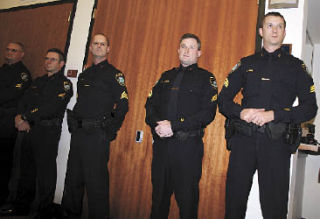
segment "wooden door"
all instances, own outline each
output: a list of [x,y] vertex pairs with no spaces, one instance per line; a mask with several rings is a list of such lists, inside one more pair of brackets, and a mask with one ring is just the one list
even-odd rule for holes
[[[202,56],[199,62],[200,66],[214,73],[217,79],[220,90],[228,73],[241,57],[254,53],[256,25],[258,6],[256,0],[196,0],[116,0],[98,1],[93,34],[102,32],[110,36],[111,50],[108,60],[125,73],[129,96],[129,112],[116,140],[111,145],[111,152],[109,165],[110,173],[110,186],[111,214],[113,218],[139,219],[148,218],[150,213],[152,188],[151,181],[152,139],[149,127],[144,123],[145,113],[144,105],[148,94],[162,72],[179,65],[177,51],[180,37],[184,33],[189,32],[197,34],[202,41]],[[228,162],[228,153],[225,148],[224,131],[224,117],[218,112],[213,123],[207,127],[204,139],[205,145],[205,152],[203,160],[203,170],[200,188],[199,219],[224,219],[224,204],[226,171]],[[169,218],[180,218],[176,203],[173,198]],[[142,143],[135,143],[136,130],[143,130],[144,138]],[[89,55],[89,64],[91,59]]]
[[40,8],[35,6],[31,8],[5,11],[0,13],[0,64],[4,63],[4,52],[8,42],[20,42],[24,44],[25,48],[25,56],[23,61],[31,72],[33,77],[34,78],[44,74],[44,57],[48,49],[53,47],[58,48],[64,51],[67,39],[69,24],[69,17],[74,3],[63,3],[65,4],[43,5]]

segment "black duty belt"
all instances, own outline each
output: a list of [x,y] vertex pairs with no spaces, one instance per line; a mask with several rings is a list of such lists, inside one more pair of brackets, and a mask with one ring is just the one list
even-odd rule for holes
[[200,137],[198,136],[202,137],[204,133],[203,129],[201,129],[199,130],[183,131],[178,131],[174,133],[173,137],[178,139],[179,140],[185,140],[189,138],[196,137]]
[[62,119],[56,118],[55,119],[47,120],[43,120],[36,122],[35,121],[35,125],[46,126],[60,126],[62,123]]
[[232,144],[230,141],[231,137],[237,132],[243,135],[251,136],[255,133],[264,133],[271,139],[276,141],[281,140],[285,143],[290,145],[291,152],[295,152],[297,148],[300,143],[300,140],[302,132],[300,124],[290,123],[276,123],[270,122],[262,126],[258,126],[252,123],[248,123],[242,120],[236,119],[230,119],[226,118],[225,128],[226,132],[225,133],[225,137],[227,141],[227,149],[230,150]]
[[89,118],[91,119],[85,118],[80,118],[72,111],[68,109],[67,110],[67,121],[69,130],[71,133],[77,129],[85,129],[89,130],[102,128],[103,129],[104,129],[110,126],[112,118],[111,117],[109,118],[105,116],[101,116],[100,118]]
[[[242,120],[234,120],[232,121],[235,129],[238,133],[243,134],[247,136],[251,136],[255,133],[266,133],[269,135],[272,133],[277,133],[277,134],[276,138],[280,138],[286,130],[287,124],[285,123],[276,123],[270,122],[262,126],[258,126],[258,125],[252,123],[248,123]],[[271,137],[274,138],[275,136]]]
[[77,121],[77,127],[75,128],[86,128],[84,129],[88,128],[92,129],[93,128],[105,128],[106,124],[105,126],[104,120],[87,119],[79,119],[75,120]]

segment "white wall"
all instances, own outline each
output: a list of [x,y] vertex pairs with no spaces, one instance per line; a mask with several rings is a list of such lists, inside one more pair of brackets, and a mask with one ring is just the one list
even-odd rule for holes
[[[309,156],[306,159],[305,177],[304,184],[303,194],[302,211],[302,217],[309,219],[316,219],[320,218],[320,210],[319,206],[320,200],[320,183],[318,183],[318,176],[320,169],[320,156],[307,155]],[[317,99],[318,106],[320,106],[320,44],[315,44],[313,52],[313,64],[312,73],[315,84]],[[320,141],[320,117],[319,113],[315,120],[316,129],[315,138]]]

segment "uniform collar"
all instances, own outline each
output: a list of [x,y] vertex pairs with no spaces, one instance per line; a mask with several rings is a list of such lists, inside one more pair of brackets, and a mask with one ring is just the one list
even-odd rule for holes
[[107,59],[97,64],[94,64],[93,62],[92,67],[103,67],[105,65],[109,64]]
[[269,57],[280,58],[283,54],[282,55],[282,51],[281,47],[279,48],[273,52],[271,53],[270,53],[266,50],[264,49],[266,48],[262,48],[261,54],[260,52],[261,57]]
[[49,79],[53,79],[62,75],[64,75],[64,73],[62,69],[60,71],[50,76],[50,77],[46,74],[46,77],[50,78]]
[[9,67],[13,68],[13,67],[22,65],[22,61],[19,61],[15,63],[10,65],[6,63],[2,65],[4,66],[2,67]]
[[198,64],[196,63],[191,65],[190,65],[186,67],[184,67],[180,64],[179,68],[176,69],[179,71],[191,71],[198,68]]

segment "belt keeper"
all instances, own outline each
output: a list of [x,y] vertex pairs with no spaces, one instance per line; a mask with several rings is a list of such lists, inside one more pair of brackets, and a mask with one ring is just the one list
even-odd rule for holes
[[82,120],[77,120],[77,124],[78,128],[82,128]]

